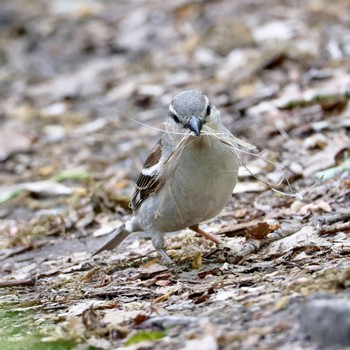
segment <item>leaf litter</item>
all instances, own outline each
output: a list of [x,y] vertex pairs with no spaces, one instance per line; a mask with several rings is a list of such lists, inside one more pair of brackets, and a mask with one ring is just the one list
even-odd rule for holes
[[[326,1],[298,6],[279,1],[252,4],[173,2],[166,8],[157,2],[78,2],[75,6],[65,1],[54,1],[45,7],[41,1],[5,1],[1,11],[1,45],[3,61],[0,86],[1,101],[0,188],[0,337],[3,349],[80,349],[147,348],[260,349],[284,347],[305,348],[314,345],[298,321],[297,314],[306,299],[317,298],[321,292],[328,298],[346,298],[349,286],[349,206],[350,192],[348,163],[350,114],[349,103],[349,43],[347,3],[343,0],[330,8]],[[223,244],[217,245],[186,231],[166,236],[167,251],[177,264],[177,269],[162,265],[148,238],[137,234],[126,241],[122,249],[91,258],[89,253],[94,251],[106,234],[124,221],[135,178],[159,134],[167,107],[175,93],[188,88],[203,89],[221,113],[225,124],[236,137],[265,151],[256,158],[242,152],[239,157],[249,170],[239,172],[240,181],[229,203],[218,217],[200,226],[206,231],[219,236]],[[279,192],[270,192],[269,183]],[[141,126],[135,120],[152,127]]]

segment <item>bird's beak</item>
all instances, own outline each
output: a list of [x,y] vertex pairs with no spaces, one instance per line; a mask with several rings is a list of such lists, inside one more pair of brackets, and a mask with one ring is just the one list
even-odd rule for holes
[[192,116],[188,123],[184,126],[194,132],[197,136],[200,136],[201,128],[202,130],[203,123],[202,119],[195,116]]

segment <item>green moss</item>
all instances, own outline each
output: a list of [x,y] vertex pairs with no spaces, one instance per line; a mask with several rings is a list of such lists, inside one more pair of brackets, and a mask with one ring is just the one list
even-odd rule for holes
[[162,338],[166,335],[166,332],[164,331],[149,331],[141,330],[129,338],[128,341],[124,344],[127,346],[139,343],[145,341],[153,341],[158,340]]

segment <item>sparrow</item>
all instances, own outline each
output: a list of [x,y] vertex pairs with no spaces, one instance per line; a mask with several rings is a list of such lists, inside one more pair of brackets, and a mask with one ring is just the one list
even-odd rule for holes
[[224,126],[220,117],[220,113],[216,108],[201,91],[193,90],[188,90],[177,94],[170,104],[164,132],[145,162],[142,170],[136,182],[136,187],[132,196],[130,206],[132,214],[125,224],[114,231],[106,242],[94,252],[93,256],[105,250],[111,250],[117,247],[132,233],[145,231],[151,238],[154,247],[169,265],[172,261],[164,249],[164,233],[179,231],[188,228],[213,241],[219,243],[218,239],[199,228],[198,224],[218,215],[230,198],[237,181],[238,171],[240,164],[234,137]]

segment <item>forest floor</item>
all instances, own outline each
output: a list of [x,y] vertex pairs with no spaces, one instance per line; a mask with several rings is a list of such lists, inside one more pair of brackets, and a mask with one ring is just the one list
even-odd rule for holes
[[[350,236],[350,6],[347,0],[269,1],[156,1],[38,0],[4,0],[0,10],[0,349],[165,349],[340,349],[350,345]],[[160,135],[171,99],[179,92],[188,89],[202,90],[220,111],[225,125],[237,137],[258,147],[258,154],[241,153],[239,182],[228,204],[219,216],[200,226],[225,242],[218,247],[188,231],[166,235],[166,250],[177,265],[176,269],[164,266],[147,237],[130,237],[121,248],[91,258],[91,254],[130,213],[128,203],[142,164]]]

